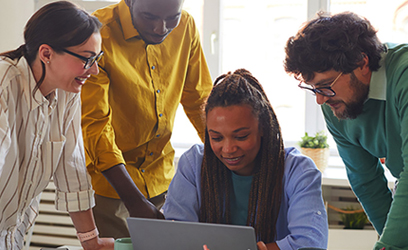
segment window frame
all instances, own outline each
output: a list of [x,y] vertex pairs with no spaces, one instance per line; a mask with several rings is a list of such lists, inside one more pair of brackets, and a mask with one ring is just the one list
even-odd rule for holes
[[[222,31],[222,13],[223,0],[204,0],[203,5],[203,30],[201,36],[203,48],[213,81],[214,79],[221,74],[222,56],[220,52],[223,44],[222,36],[220,36],[220,31]],[[304,121],[305,125],[305,133],[314,134],[319,131],[325,130],[326,128],[322,113],[319,105],[316,104],[315,99],[312,95],[306,95],[305,102],[305,111],[307,114]],[[318,10],[325,11],[330,10],[330,0],[307,0],[307,16],[308,20],[312,19]],[[94,0],[73,0],[71,1],[83,7],[86,11],[91,12],[95,10],[117,2],[113,0]],[[172,143],[177,150],[182,152],[188,149],[191,145],[191,143],[186,143],[173,141]],[[57,0],[35,0],[35,10],[46,4]],[[297,146],[297,141],[289,141],[285,140],[285,146]],[[336,148],[331,150],[333,155],[338,155]]]

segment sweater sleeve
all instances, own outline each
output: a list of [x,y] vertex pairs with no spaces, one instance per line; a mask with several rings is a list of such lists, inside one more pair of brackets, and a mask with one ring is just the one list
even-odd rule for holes
[[384,174],[384,170],[378,158],[374,156],[364,149],[361,146],[351,142],[344,136],[345,131],[341,131],[337,127],[338,120],[332,114],[330,109],[327,105],[323,105],[322,109],[326,119],[326,124],[336,143],[340,155],[345,165],[349,181],[352,189],[361,203],[369,218],[378,233],[381,234],[385,224],[392,199],[392,194],[388,187],[386,178]]
[[400,137],[402,144],[400,153],[402,158],[403,168],[399,175],[398,183],[383,231],[379,240],[375,246],[375,250],[384,248],[387,250],[393,250],[408,249],[408,239],[406,236],[408,233],[408,183],[408,105],[408,87],[405,80],[408,79],[408,72],[406,69],[407,65],[406,61],[401,62],[394,75],[394,76],[398,81],[391,93],[395,93],[393,101],[398,114],[398,122],[400,125],[401,130]]

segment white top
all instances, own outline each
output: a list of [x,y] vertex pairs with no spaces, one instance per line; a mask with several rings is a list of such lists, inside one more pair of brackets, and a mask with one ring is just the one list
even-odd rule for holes
[[38,89],[33,95],[36,83],[30,67],[23,56],[19,61],[1,57],[0,62],[0,249],[21,249],[25,232],[32,224],[38,213],[38,202],[36,198],[53,178],[56,186],[56,209],[71,212],[87,210],[94,205],[93,192],[85,165],[85,161],[81,128],[81,117],[80,94],[70,93],[61,90],[57,90],[51,93],[47,100]]

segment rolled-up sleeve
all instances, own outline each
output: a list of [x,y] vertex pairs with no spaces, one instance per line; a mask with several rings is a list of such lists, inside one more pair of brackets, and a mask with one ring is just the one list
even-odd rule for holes
[[54,174],[54,181],[57,187],[56,204],[56,209],[70,212],[74,212],[86,210],[94,206],[94,192],[92,189],[90,178],[85,165],[85,158],[81,126],[81,115],[80,96],[78,93],[68,104],[63,119],[63,124],[64,134],[59,141],[50,142],[50,146],[52,149],[53,158],[60,159],[58,166]]

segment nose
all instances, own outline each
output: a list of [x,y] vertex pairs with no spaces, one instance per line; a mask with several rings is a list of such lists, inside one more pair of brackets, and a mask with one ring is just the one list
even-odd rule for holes
[[316,93],[316,100],[317,104],[321,105],[325,103],[329,98],[329,97],[322,95],[318,93]]
[[99,72],[98,62],[96,62],[88,69],[88,73],[95,75],[97,75]]
[[153,30],[155,34],[163,36],[164,35],[168,32],[168,27],[167,29],[166,21],[164,20],[158,20],[155,24],[154,28]]
[[236,145],[233,140],[229,139],[228,139],[226,140],[225,141],[223,145],[222,150],[225,154],[230,154],[236,151]]

